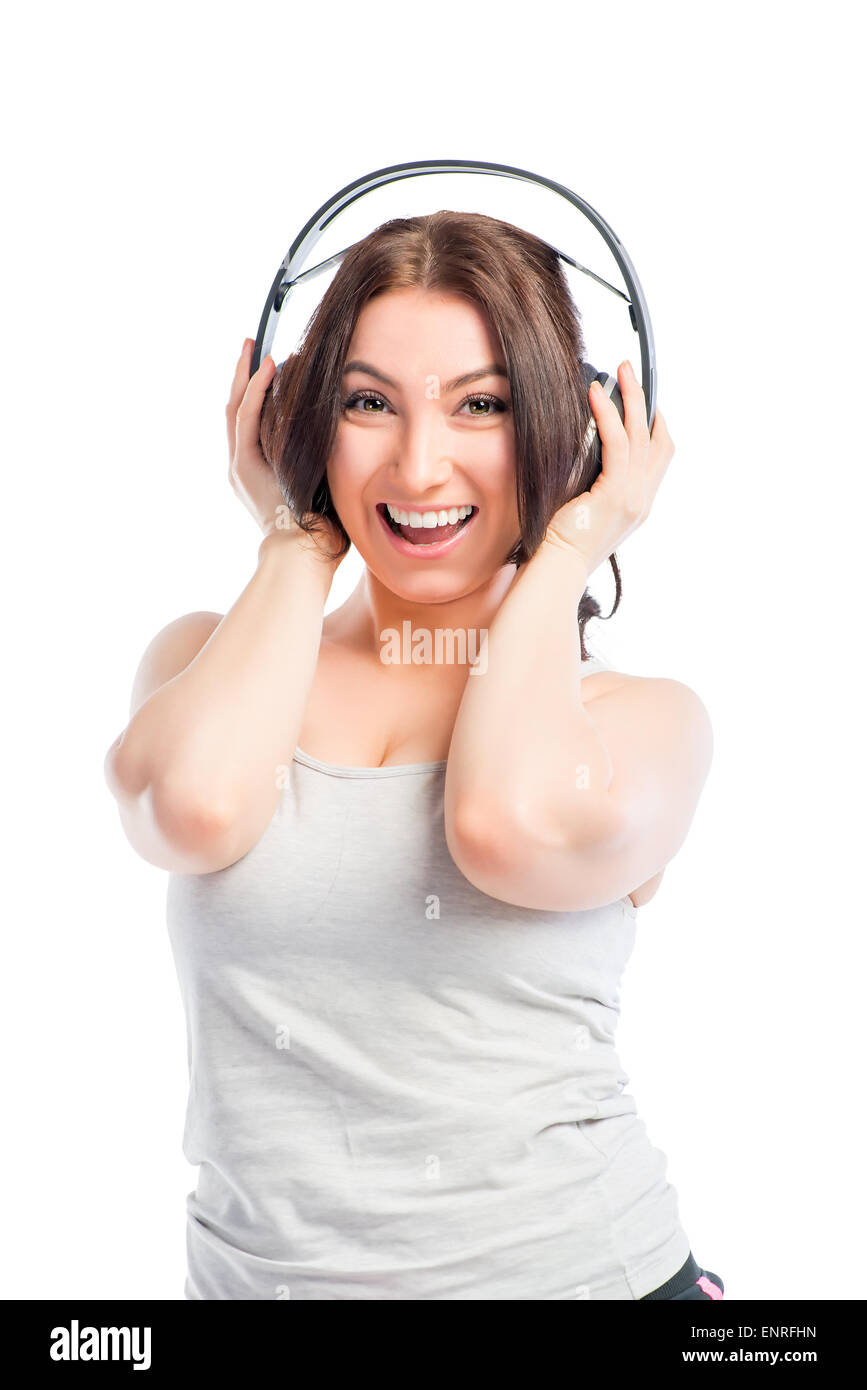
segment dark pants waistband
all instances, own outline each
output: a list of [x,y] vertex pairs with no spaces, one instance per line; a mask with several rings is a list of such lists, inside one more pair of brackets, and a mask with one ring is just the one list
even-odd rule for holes
[[[701,1269],[691,1251],[686,1260],[679,1270],[662,1285],[642,1297],[639,1301],[650,1300],[673,1299],[691,1289],[702,1274],[707,1272]],[[712,1276],[715,1282],[719,1283],[720,1289],[724,1287],[717,1276]]]

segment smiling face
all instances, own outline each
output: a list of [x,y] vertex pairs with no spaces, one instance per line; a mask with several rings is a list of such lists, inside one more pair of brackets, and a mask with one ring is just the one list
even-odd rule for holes
[[370,570],[393,594],[423,602],[443,602],[471,593],[497,573],[520,536],[516,496],[516,467],[510,390],[498,345],[484,312],[464,296],[408,288],[386,292],[368,302],[361,312],[346,356],[341,415],[327,476],[332,499],[345,529]]

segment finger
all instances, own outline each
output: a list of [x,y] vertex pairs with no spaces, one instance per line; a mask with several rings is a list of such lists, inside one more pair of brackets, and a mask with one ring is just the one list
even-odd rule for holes
[[651,437],[651,452],[655,457],[664,459],[666,466],[675,452],[675,447],[662,412],[657,409],[655,415],[653,429]]
[[650,447],[648,476],[653,497],[660,485],[675,451],[675,447],[670,435],[662,412],[656,409]]
[[669,444],[674,447],[672,439],[662,412],[658,408],[655,413],[654,424],[651,439],[654,444],[658,439]]
[[242,384],[243,388],[240,406],[243,407],[248,397],[252,400],[259,398],[261,403],[268,386],[276,370],[276,364],[270,354],[266,354],[253,376],[249,376],[249,366],[250,358],[248,350],[243,360]]
[[618,369],[618,379],[624,403],[625,425],[630,442],[633,446],[646,447],[650,441],[650,434],[647,421],[647,409],[643,389],[627,362],[622,362]]
[[245,338],[241,353],[237,362],[228,401],[225,408],[227,430],[230,458],[234,457],[235,443],[236,417],[238,408],[249,380],[249,369],[250,355],[252,351],[253,339]]
[[235,437],[238,450],[259,447],[259,430],[264,397],[276,370],[276,365],[269,353],[265,357],[257,370],[249,380],[237,411]]
[[238,359],[230,391],[229,400],[226,407],[227,413],[236,411],[250,378],[249,368],[253,343],[253,339],[245,338],[241,353]]
[[253,350],[253,339],[246,337],[238,360],[235,364],[235,374],[232,378],[232,385],[229,391],[229,398],[226,402],[226,419],[233,430],[235,430],[235,418],[250,378],[250,354]]
[[629,439],[617,408],[599,382],[591,383],[588,397],[594,416],[603,449],[603,470],[619,471],[627,466],[629,454]]

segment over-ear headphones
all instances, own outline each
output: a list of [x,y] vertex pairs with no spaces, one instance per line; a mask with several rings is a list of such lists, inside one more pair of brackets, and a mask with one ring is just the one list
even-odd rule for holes
[[[274,279],[262,313],[251,360],[251,376],[272,346],[280,313],[296,284],[323,272],[327,267],[340,261],[348,247],[306,271],[300,270],[330,222],[351,204],[375,188],[400,179],[435,173],[489,174],[516,178],[542,185],[561,195],[587,218],[606,241],[623,276],[629,294],[624,293],[562,251],[550,247],[564,262],[581,271],[625,301],[632,326],[639,338],[642,383],[648,416],[648,427],[652,430],[656,407],[657,377],[653,334],[645,299],[631,260],[613,230],[589,204],[561,184],[524,170],[500,164],[459,160],[426,160],[387,167],[373,172],[344,187],[312,216],[293,242]],[[588,391],[593,380],[598,380],[625,420],[624,406],[616,375],[597,369],[587,361],[581,364]],[[601,444],[594,422],[591,426],[589,487],[601,471]],[[577,460],[567,488],[570,495],[579,469]]]

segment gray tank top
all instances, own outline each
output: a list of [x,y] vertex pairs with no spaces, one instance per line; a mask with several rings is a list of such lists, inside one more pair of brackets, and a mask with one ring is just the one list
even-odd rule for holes
[[[190,1084],[182,1152],[199,1170],[196,1188],[186,1198],[187,1299],[461,1300],[640,1299],[680,1269],[690,1251],[664,1154],[650,1142],[614,1047],[621,976],[634,945],[636,910],[628,898],[592,910],[565,912],[517,908],[480,892],[455,868],[445,841],[443,809],[445,761],[375,768],[328,765],[296,748],[275,814],[258,843],[238,862],[214,873],[168,875],[168,927],[186,1015]],[[584,673],[610,668],[596,657],[581,666]]]

